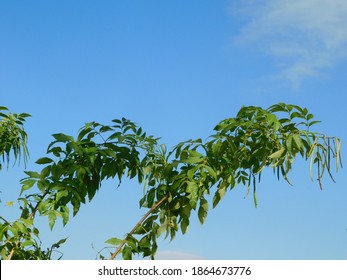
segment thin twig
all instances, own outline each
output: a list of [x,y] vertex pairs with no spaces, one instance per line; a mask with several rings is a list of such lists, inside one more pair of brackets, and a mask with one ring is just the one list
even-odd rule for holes
[[4,221],[5,223],[9,224],[9,223],[6,219],[1,216],[0,215],[0,219]]
[[20,242],[21,241],[17,240],[14,247],[12,249],[7,259],[10,260],[11,260],[15,251],[15,248],[17,248]]
[[[41,199],[41,200],[38,201],[34,209],[30,215],[29,215],[28,219],[34,219],[36,213],[40,204],[45,196],[48,194],[48,190],[46,190],[46,191],[43,195]],[[14,253],[20,242],[20,240],[17,240],[16,244],[15,242],[15,245],[12,249],[7,259],[10,260],[12,259]]]
[[[130,232],[127,236],[131,235],[134,234],[138,227],[140,227],[142,224],[152,212],[158,208],[163,202],[169,198],[170,194],[168,193],[159,201],[151,207],[151,208],[141,219]],[[120,244],[114,253],[111,255],[110,260],[113,260],[119,253],[120,252],[127,241],[127,237],[120,243]]]
[[28,219],[33,219],[35,216],[37,211],[40,204],[48,193],[49,193],[49,190],[46,190],[44,194],[43,194],[41,198],[37,203],[31,214],[29,215]]

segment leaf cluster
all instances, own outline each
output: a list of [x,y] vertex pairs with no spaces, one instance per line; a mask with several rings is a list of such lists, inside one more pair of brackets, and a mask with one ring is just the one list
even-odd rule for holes
[[13,154],[15,161],[23,156],[24,162],[26,162],[29,154],[26,144],[27,142],[27,135],[24,129],[24,122],[30,115],[26,113],[16,114],[17,113],[11,114],[6,107],[0,106],[0,169],[1,171],[3,163],[9,164],[11,154]]
[[[335,137],[328,137],[321,133],[311,131],[311,127],[318,123],[307,109],[294,105],[280,103],[265,109],[253,106],[242,107],[234,118],[225,119],[215,126],[213,133],[206,142],[201,139],[189,140],[180,143],[168,151],[165,145],[157,143],[159,139],[148,135],[136,124],[124,118],[113,120],[110,126],[93,122],[83,125],[76,137],[60,133],[53,135],[54,141],[48,145],[47,155],[35,161],[41,167],[39,171],[25,171],[27,177],[21,181],[22,188],[21,197],[22,220],[15,225],[4,227],[3,239],[19,237],[14,233],[17,224],[30,222],[37,214],[48,217],[49,226],[53,229],[57,218],[61,218],[64,225],[69,222],[71,210],[73,216],[77,214],[81,206],[91,201],[101,187],[104,180],[113,179],[120,185],[123,178],[136,179],[144,188],[144,194],[138,205],[148,211],[123,238],[110,237],[105,243],[115,247],[108,258],[114,259],[118,254],[122,254],[123,259],[131,259],[135,253],[147,257],[154,258],[158,247],[157,239],[162,236],[171,240],[180,232],[184,234],[188,231],[191,220],[191,215],[194,211],[202,225],[205,221],[210,207],[209,198],[212,194],[212,208],[217,206],[226,193],[238,185],[245,185],[247,195],[252,189],[254,202],[257,207],[257,184],[265,167],[272,168],[278,179],[282,177],[289,183],[288,175],[297,156],[310,161],[310,175],[313,179],[313,168],[317,168],[317,179],[321,188],[324,171],[327,171],[332,179],[331,167],[333,160],[337,169],[341,164],[340,149],[341,141]],[[17,239],[16,247],[7,247],[3,256],[8,256],[20,247]],[[32,228],[26,244],[36,247],[30,237],[37,232]],[[20,237],[25,243],[26,232]],[[37,190],[28,194],[29,190]],[[100,254],[101,259],[106,258]]]
[[[288,174],[296,157],[300,156],[307,160],[310,159],[310,173],[311,179],[313,166],[317,166],[317,179],[321,188],[324,169],[328,171],[332,179],[330,161],[334,159],[336,163],[336,168],[341,164],[340,153],[340,139],[323,136],[323,134],[309,131],[311,127],[319,121],[313,121],[313,116],[306,108],[280,103],[267,109],[250,106],[241,108],[236,117],[224,120],[215,127],[215,134],[211,135],[208,142],[203,143],[201,139],[187,141],[180,143],[166,156],[162,153],[157,154],[156,160],[152,161],[151,170],[148,176],[147,194],[140,200],[140,206],[150,208],[147,218],[142,220],[123,240],[117,238],[108,240],[109,244],[118,245],[118,250],[111,257],[122,251],[123,258],[129,258],[132,254],[142,254],[153,258],[157,248],[156,238],[165,233],[165,238],[173,239],[179,230],[184,234],[188,230],[191,212],[196,210],[200,222],[204,224],[209,208],[208,197],[213,188],[216,188],[212,201],[212,207],[216,207],[228,190],[232,190],[237,185],[243,185],[247,187],[246,196],[253,188],[253,200],[257,206],[256,185],[260,180],[263,169],[268,166],[273,169],[278,178],[282,177],[289,183]],[[275,114],[283,114],[280,118]],[[157,203],[165,198],[164,202]]]
[[[53,251],[58,248],[66,240],[62,240],[54,244],[46,250],[41,250],[41,242],[39,238],[39,230],[34,226],[32,218],[28,218],[28,215],[23,215],[26,212],[24,211],[19,219],[9,223],[3,216],[0,216],[0,255],[1,259],[26,259],[30,260],[39,259],[50,259]],[[6,107],[0,106],[0,156],[2,160],[0,160],[0,171],[4,162],[8,168],[11,157],[13,157],[14,163],[23,159],[24,164],[27,162],[29,154],[27,147],[27,141],[28,137],[26,132],[24,129],[24,124],[26,120],[30,115],[26,113],[16,114],[18,113],[10,113]]]
[[[52,258],[52,253],[56,251],[67,239],[62,239],[55,243],[45,250],[42,249],[42,245],[39,236],[39,231],[33,224],[33,219],[29,219],[21,218],[17,220],[12,223],[7,222],[5,219],[1,218],[0,227],[0,255],[1,259],[24,260],[48,260]],[[62,257],[62,253],[60,258]]]

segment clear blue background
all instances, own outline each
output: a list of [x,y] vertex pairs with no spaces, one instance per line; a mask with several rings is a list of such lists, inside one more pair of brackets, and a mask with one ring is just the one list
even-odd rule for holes
[[[138,123],[150,134],[160,137],[169,148],[181,141],[193,138],[207,138],[220,120],[234,116],[243,104],[267,107],[278,102],[293,103],[309,109],[322,123],[316,126],[316,130],[342,138],[342,156],[347,155],[344,142],[346,138],[347,38],[347,2],[335,0],[303,1],[207,1],[111,0],[89,1],[17,1],[0,2],[0,105],[8,107],[13,112],[27,112],[33,116],[26,123],[29,140],[30,159],[27,169],[36,171],[35,160],[44,155],[47,147],[52,140],[51,134],[61,132],[75,136],[84,122],[95,121],[107,124],[114,118],[126,117]],[[186,236],[179,235],[171,242],[160,238],[158,258],[175,259],[347,259],[347,176],[343,168],[335,175],[336,185],[326,176],[323,190],[309,178],[309,163],[298,159],[290,177],[294,186],[290,186],[283,180],[277,181],[271,170],[267,171],[258,187],[259,206],[255,209],[251,196],[244,199],[246,189],[241,186],[228,193],[216,209],[210,210],[205,225],[200,225],[195,215]],[[91,203],[83,207],[64,229],[59,221],[52,233],[45,218],[38,219],[43,245],[47,247],[61,238],[69,237],[66,245],[62,246],[63,259],[94,259],[109,237],[123,237],[145,213],[137,205],[144,189],[134,181],[125,181],[120,188],[116,188],[118,182],[106,182]],[[15,200],[20,190],[19,180],[24,177],[23,164],[0,172],[1,215],[13,219],[18,216],[17,206],[8,207],[6,202]]]

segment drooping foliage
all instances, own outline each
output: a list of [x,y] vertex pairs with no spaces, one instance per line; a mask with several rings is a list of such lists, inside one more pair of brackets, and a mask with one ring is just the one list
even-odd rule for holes
[[321,133],[311,131],[311,127],[318,122],[306,108],[280,103],[265,109],[252,106],[242,107],[236,117],[223,120],[214,129],[214,133],[205,142],[200,139],[184,141],[178,144],[170,151],[154,137],[146,134],[143,129],[125,118],[113,120],[109,126],[93,122],[83,125],[76,137],[63,134],[53,134],[54,140],[48,147],[46,156],[35,161],[41,168],[37,171],[25,171],[27,177],[21,181],[22,189],[20,198],[22,214],[19,220],[9,224],[3,217],[0,240],[1,257],[11,259],[17,258],[30,259],[50,258],[52,250],[58,247],[67,240],[61,240],[45,251],[40,249],[38,240],[39,233],[32,223],[36,215],[47,216],[49,224],[52,230],[58,217],[61,218],[64,225],[69,222],[71,211],[73,216],[77,214],[82,204],[86,204],[92,200],[106,179],[115,179],[120,185],[123,177],[133,178],[145,186],[145,194],[139,202],[141,208],[147,209],[146,213],[134,226],[129,233],[122,237],[111,237],[105,242],[114,247],[109,256],[99,255],[101,259],[108,258],[113,259],[121,252],[123,259],[131,259],[134,254],[154,258],[157,250],[157,239],[162,235],[172,240],[178,231],[186,233],[190,223],[191,213],[196,212],[200,222],[204,223],[210,208],[208,196],[212,195],[212,207],[216,207],[226,193],[238,185],[245,185],[248,192],[252,191],[255,205],[257,205],[257,184],[265,167],[272,168],[278,178],[282,177],[289,183],[288,175],[297,156],[309,161],[311,179],[315,171],[321,189],[322,178],[325,171],[332,177],[331,167],[334,163],[336,171],[341,164],[340,151],[340,140],[335,137],[329,137]]
[[0,170],[1,172],[3,162],[8,165],[10,158],[12,152],[15,160],[22,157],[26,163],[28,156],[28,152],[26,144],[27,140],[27,135],[24,129],[24,123],[25,119],[31,115],[25,113],[19,114],[13,114],[9,113],[7,107],[0,106],[0,162]]

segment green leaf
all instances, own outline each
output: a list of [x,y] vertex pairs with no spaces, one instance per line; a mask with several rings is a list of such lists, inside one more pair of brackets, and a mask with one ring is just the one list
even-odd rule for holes
[[189,225],[189,219],[182,219],[180,226],[182,234],[185,234],[187,232]]
[[20,243],[20,247],[23,248],[34,245],[36,243],[32,240],[26,240]]
[[194,181],[192,182],[187,182],[187,186],[186,191],[188,193],[188,197],[190,201],[189,202],[192,209],[195,209],[197,204],[198,198],[198,186],[196,182]]
[[181,205],[182,205],[179,210],[180,210],[179,212],[181,217],[184,218],[189,219],[191,213],[191,209],[192,209],[189,203],[189,200],[188,203],[184,200],[182,199],[180,199]]
[[287,138],[286,140],[286,144],[287,150],[289,154],[293,154],[292,145],[293,141],[292,137],[293,139],[293,135],[291,133]]
[[285,104],[283,103],[277,103],[279,104],[275,104],[268,108],[269,111],[274,113],[277,112],[284,112],[287,110],[284,108]]
[[293,112],[290,116],[291,119],[298,118],[302,118],[303,117],[302,114],[301,114],[298,112]]
[[158,238],[159,237],[160,237],[162,233],[166,232],[167,230],[168,225],[168,221],[166,219],[160,226],[157,230],[156,234]]
[[302,140],[300,136],[301,135],[295,134],[293,135],[293,139],[298,149],[301,150],[303,149],[303,145]]
[[78,135],[77,140],[80,141],[82,140],[85,135],[92,131],[92,128],[91,127],[92,123],[88,123],[90,124],[86,124],[85,127],[81,129],[79,134]]
[[114,238],[111,238],[105,241],[105,243],[116,246],[120,244],[123,240],[122,240],[118,238],[112,237]]
[[44,157],[39,159],[34,163],[41,164],[45,164],[52,163],[53,161],[52,159],[47,157]]
[[201,157],[191,157],[181,160],[181,162],[189,164],[192,164],[199,163],[203,161],[203,158]]
[[58,242],[53,244],[52,247],[53,248],[59,248],[61,244],[65,243],[67,239],[68,238],[63,238],[65,239],[60,239]]
[[31,117],[31,115],[27,113],[22,113],[17,116],[22,119],[23,118]]
[[18,236],[18,231],[14,226],[13,228],[12,226],[8,228],[17,239]]
[[100,133],[104,133],[109,131],[113,131],[113,129],[111,127],[107,126],[102,126],[99,130]]
[[112,122],[119,124],[123,123],[122,122],[121,120],[117,119],[113,119]]
[[133,235],[128,234],[126,241],[126,242],[132,249],[132,251],[137,251],[137,246],[136,244],[138,243],[137,239],[132,236]]
[[147,202],[146,207],[148,207],[149,208],[153,206],[155,197],[155,188],[152,188],[148,193],[146,198],[147,200]]
[[37,179],[41,178],[41,174],[37,172],[28,171],[24,171],[26,174],[32,178],[39,178]]
[[312,145],[311,149],[308,154],[311,158],[310,161],[310,165],[309,172],[311,180],[313,180],[312,170],[313,168],[313,164],[315,151],[317,147],[317,143],[316,142]]
[[29,218],[28,219],[26,218],[20,218],[20,221],[28,228],[32,226],[33,224],[33,219]]
[[74,196],[73,195],[71,199],[71,203],[73,206],[73,216],[75,216],[78,212],[80,208],[81,203],[81,199],[75,195]]
[[139,241],[138,246],[141,248],[149,248],[150,246],[150,238],[147,236],[145,236]]
[[199,168],[201,166],[197,165],[195,166],[194,166],[188,169],[190,170],[187,171],[187,175],[188,179],[193,181],[194,179],[194,175],[195,173]]
[[285,150],[284,146],[283,148],[282,146],[280,149],[269,156],[270,159],[274,159],[279,158],[284,154]]
[[74,140],[72,136],[67,135],[60,133],[56,134],[51,135],[59,142],[64,142],[62,143],[68,142],[72,142]]
[[142,133],[142,129],[143,128],[139,127],[136,132],[136,133],[139,137]]
[[66,206],[62,206],[60,212],[61,215],[63,219],[63,225],[65,226],[67,223],[69,219],[69,208]]
[[227,184],[222,182],[219,186],[218,189],[215,194],[213,198],[213,208],[215,208],[220,201],[224,196],[226,192]]
[[43,179],[47,177],[50,173],[51,169],[51,166],[49,165],[47,166],[41,170],[41,179]]
[[214,169],[209,166],[205,165],[204,166],[210,175],[216,180],[217,180],[217,175]]
[[148,232],[149,231],[151,230],[146,228],[145,227],[141,225],[137,227],[134,233],[135,234],[142,235]]
[[208,208],[208,201],[206,199],[202,198],[200,200],[200,206],[198,212],[198,217],[201,224],[203,224],[207,216]]
[[320,121],[313,121],[311,122],[307,125],[311,126],[315,124],[322,122]]
[[130,247],[126,245],[125,245],[122,251],[122,256],[124,260],[132,260],[132,251],[131,247]]
[[27,179],[21,182],[22,186],[21,190],[21,194],[25,191],[31,188],[32,188],[36,181],[35,179]]
[[306,119],[307,121],[314,118],[314,115],[312,114],[308,114],[306,117]]
[[26,226],[22,223],[18,221],[16,221],[15,223],[14,221],[13,227],[17,229],[20,233],[25,233],[23,234],[27,233],[28,230]]
[[55,210],[53,210],[49,212],[48,216],[49,226],[51,230],[52,230],[55,224],[56,218],[57,218],[57,214],[56,214]]
[[67,195],[69,194],[68,190],[61,190],[57,192],[55,200],[57,202],[63,197],[69,196]]
[[257,208],[258,204],[257,197],[256,184],[255,177],[253,177],[253,198],[255,207]]

